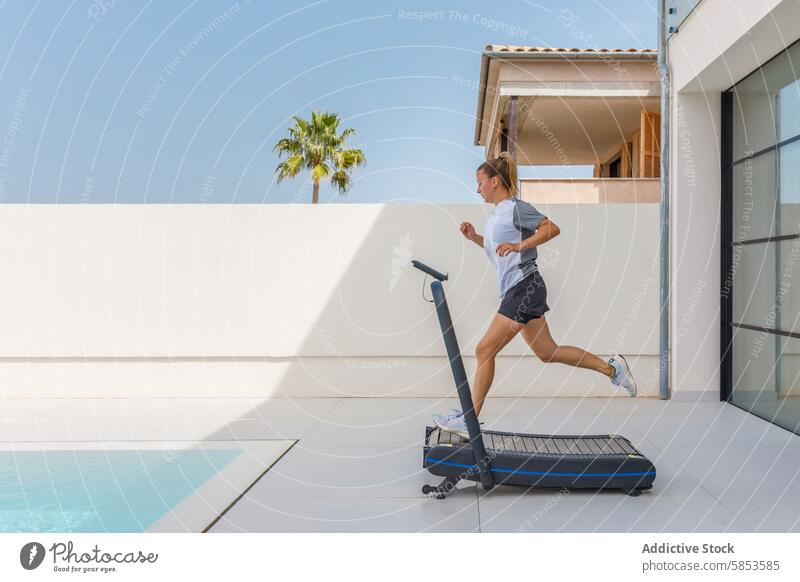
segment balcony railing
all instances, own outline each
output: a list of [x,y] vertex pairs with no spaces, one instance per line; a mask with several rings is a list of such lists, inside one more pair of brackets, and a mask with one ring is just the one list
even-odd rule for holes
[[678,31],[679,27],[702,0],[668,0],[665,4],[668,13],[665,15],[666,29],[666,33],[667,39],[673,33]]

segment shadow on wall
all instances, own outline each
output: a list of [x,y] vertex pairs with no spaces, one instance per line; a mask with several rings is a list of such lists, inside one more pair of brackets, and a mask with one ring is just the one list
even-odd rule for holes
[[[453,396],[455,392],[434,307],[421,296],[430,299],[429,279],[409,264],[413,257],[452,275],[444,286],[470,379],[474,369],[474,349],[499,305],[494,269],[481,248],[462,238],[457,225],[468,219],[480,233],[491,206],[475,205],[421,206],[341,205],[324,214],[311,215],[302,207],[280,224],[288,231],[278,255],[284,257],[271,284],[282,292],[270,298],[272,329],[278,329],[265,353],[285,358],[269,377],[277,396],[355,396],[434,397]],[[657,373],[658,335],[658,205],[544,205],[539,208],[561,226],[563,234],[539,249],[539,264],[548,286],[548,322],[556,343],[577,345],[602,356],[616,350],[629,355],[642,379]],[[618,392],[600,374],[572,367],[543,365],[518,335],[499,359],[492,396],[618,396]],[[310,235],[304,239],[295,234],[305,228]],[[657,374],[651,386],[657,394]]]

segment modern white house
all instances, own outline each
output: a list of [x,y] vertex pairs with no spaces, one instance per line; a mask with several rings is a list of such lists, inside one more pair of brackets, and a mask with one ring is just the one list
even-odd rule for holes
[[[668,135],[669,287],[668,397],[683,400],[728,400],[795,432],[800,422],[800,293],[795,272],[800,265],[800,81],[800,1],[732,2],[671,2],[666,13],[666,57],[669,115],[662,118]],[[592,179],[522,179],[521,195],[535,204],[567,203],[575,205],[603,203],[639,204],[643,213],[634,228],[645,227],[649,208],[659,202],[660,106],[661,85],[655,50],[539,47],[488,45],[483,53],[474,142],[485,148],[487,158],[509,149],[521,165],[594,165]],[[645,245],[638,252],[657,252]]]
[[[800,432],[800,257],[800,42],[800,2],[793,0],[767,0],[760,2],[706,0],[699,2],[674,2],[668,15],[667,59],[670,71],[670,277],[672,289],[670,359],[672,381],[692,386],[710,398],[720,398],[795,432]],[[683,334],[689,316],[693,330]]]

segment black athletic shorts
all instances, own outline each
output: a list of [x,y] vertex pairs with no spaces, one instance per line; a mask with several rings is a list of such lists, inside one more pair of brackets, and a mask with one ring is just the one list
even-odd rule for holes
[[546,302],[547,292],[543,278],[538,270],[524,278],[509,289],[502,299],[498,312],[507,317],[522,324],[526,324],[532,319],[539,318],[550,309]]

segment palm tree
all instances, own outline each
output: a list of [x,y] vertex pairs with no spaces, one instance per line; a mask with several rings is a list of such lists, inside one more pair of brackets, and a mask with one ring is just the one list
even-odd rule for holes
[[295,126],[288,128],[290,137],[282,139],[273,148],[280,156],[284,154],[289,156],[276,167],[277,183],[287,178],[296,177],[301,170],[310,170],[313,183],[312,203],[319,203],[319,184],[321,179],[329,177],[332,184],[343,194],[351,187],[351,179],[349,173],[355,166],[364,164],[366,159],[362,150],[344,147],[344,141],[355,133],[355,129],[346,129],[337,135],[340,120],[337,113],[313,111],[311,121],[294,115]]

